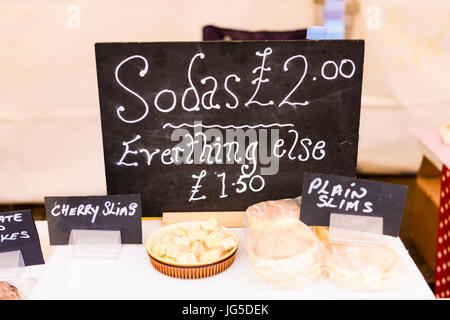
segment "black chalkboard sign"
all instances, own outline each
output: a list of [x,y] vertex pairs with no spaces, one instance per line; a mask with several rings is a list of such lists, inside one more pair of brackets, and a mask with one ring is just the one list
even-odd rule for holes
[[297,196],[302,187],[303,171],[313,171],[354,176],[357,157],[364,42],[360,40],[342,40],[310,41],[295,41],[132,43],[97,43],[95,47],[107,188],[108,194],[127,193],[141,193],[144,216],[159,216],[166,211],[199,211],[242,210],[259,201]]
[[330,226],[330,213],[341,213],[365,216],[379,217],[383,217],[383,234],[394,236],[398,236],[403,214],[407,191],[407,186],[405,186],[340,176],[311,173],[306,172],[304,176],[301,206],[300,220],[306,224],[312,226]]
[[4,212],[0,213],[0,252],[6,252],[20,250],[24,261],[25,266],[33,265],[44,264],[43,254],[42,253],[39,236],[36,227],[31,211],[32,210],[19,210],[21,211]]
[[69,240],[72,229],[98,230],[117,230],[121,231],[121,240],[122,244],[142,244],[142,209],[140,195],[134,194],[127,195],[89,196],[61,197],[45,197],[45,205],[50,241],[50,245],[67,245]]

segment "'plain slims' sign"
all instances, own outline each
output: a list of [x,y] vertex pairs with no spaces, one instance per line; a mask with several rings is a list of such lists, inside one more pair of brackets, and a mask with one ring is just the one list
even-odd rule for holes
[[245,210],[249,205],[269,199],[277,199],[297,196],[302,187],[303,171],[316,171],[354,177],[357,157],[364,47],[362,40],[307,41],[200,42],[150,43],[97,43],[95,47],[107,188],[108,194],[141,193],[143,203],[143,211],[146,216],[159,216],[166,211],[224,211]]
[[70,235],[72,229],[98,230],[117,230],[121,231],[121,242],[124,244],[142,244],[142,212],[140,195],[134,194],[127,195],[89,196],[61,197],[45,197],[45,207],[51,245],[64,245],[68,244]]
[[330,226],[330,213],[338,213],[353,214],[362,216],[383,217],[383,233],[392,236],[398,236],[404,209],[407,192],[406,186],[378,182],[360,179],[331,175],[312,173],[304,173],[300,220],[306,224],[312,226]]
[[44,264],[44,261],[39,238],[33,217],[32,216],[31,210],[22,210],[20,211],[4,212],[0,213],[0,252],[4,252],[20,250],[25,264],[26,266],[33,265]]

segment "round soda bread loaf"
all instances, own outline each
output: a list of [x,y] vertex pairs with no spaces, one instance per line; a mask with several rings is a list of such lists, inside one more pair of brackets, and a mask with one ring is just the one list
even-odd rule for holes
[[246,219],[247,225],[251,230],[256,231],[260,230],[263,231],[269,231],[277,227],[290,226],[295,221],[299,220],[300,212],[300,208],[293,199],[283,199],[281,200],[276,200],[261,202],[250,206],[246,211]]
[[291,198],[286,200],[268,201],[256,204],[248,208],[246,212],[247,226],[246,247],[251,263],[253,271],[264,280],[271,284],[283,287],[297,287],[317,279],[322,273],[324,247],[311,230],[299,220],[300,208]]

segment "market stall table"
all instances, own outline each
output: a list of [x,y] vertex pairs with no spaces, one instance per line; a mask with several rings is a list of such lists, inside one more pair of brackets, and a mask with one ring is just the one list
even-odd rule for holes
[[[404,270],[403,277],[395,288],[385,292],[355,292],[344,290],[325,278],[300,289],[286,289],[274,288],[260,282],[252,273],[243,243],[243,228],[232,228],[241,243],[235,262],[224,272],[213,277],[194,280],[185,280],[168,277],[155,270],[151,264],[144,245],[123,245],[120,256],[116,259],[75,258],[69,255],[69,246],[50,246],[46,221],[37,221],[36,224],[40,235],[43,252],[46,262],[46,266],[31,267],[29,272],[24,272],[22,276],[37,279],[25,298],[30,299],[193,299],[214,299],[280,299],[284,300],[295,299],[435,299],[433,294],[399,238],[390,237],[389,242],[401,259]],[[154,231],[163,226],[160,219],[149,220],[143,219],[143,242]]]

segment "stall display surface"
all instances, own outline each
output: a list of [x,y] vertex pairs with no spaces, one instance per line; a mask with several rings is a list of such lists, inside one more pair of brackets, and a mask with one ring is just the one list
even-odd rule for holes
[[[70,246],[50,246],[46,221],[36,221],[46,264],[24,272],[23,276],[37,279],[25,298],[30,299],[174,299],[206,300],[227,299],[260,299],[277,300],[308,299],[435,299],[433,294],[399,238],[388,237],[389,245],[394,249],[401,259],[404,271],[398,284],[389,290],[380,292],[356,292],[342,289],[325,277],[311,284],[297,289],[286,289],[276,288],[260,282],[251,270],[249,259],[242,245],[237,252],[236,260],[227,270],[215,276],[201,279],[191,280],[176,279],[163,275],[152,267],[144,245],[123,245],[120,255],[117,259],[75,258],[69,254]],[[162,226],[161,219],[143,220],[142,228],[143,244],[147,237]],[[244,228],[231,228],[238,238],[240,244],[243,244]]]

